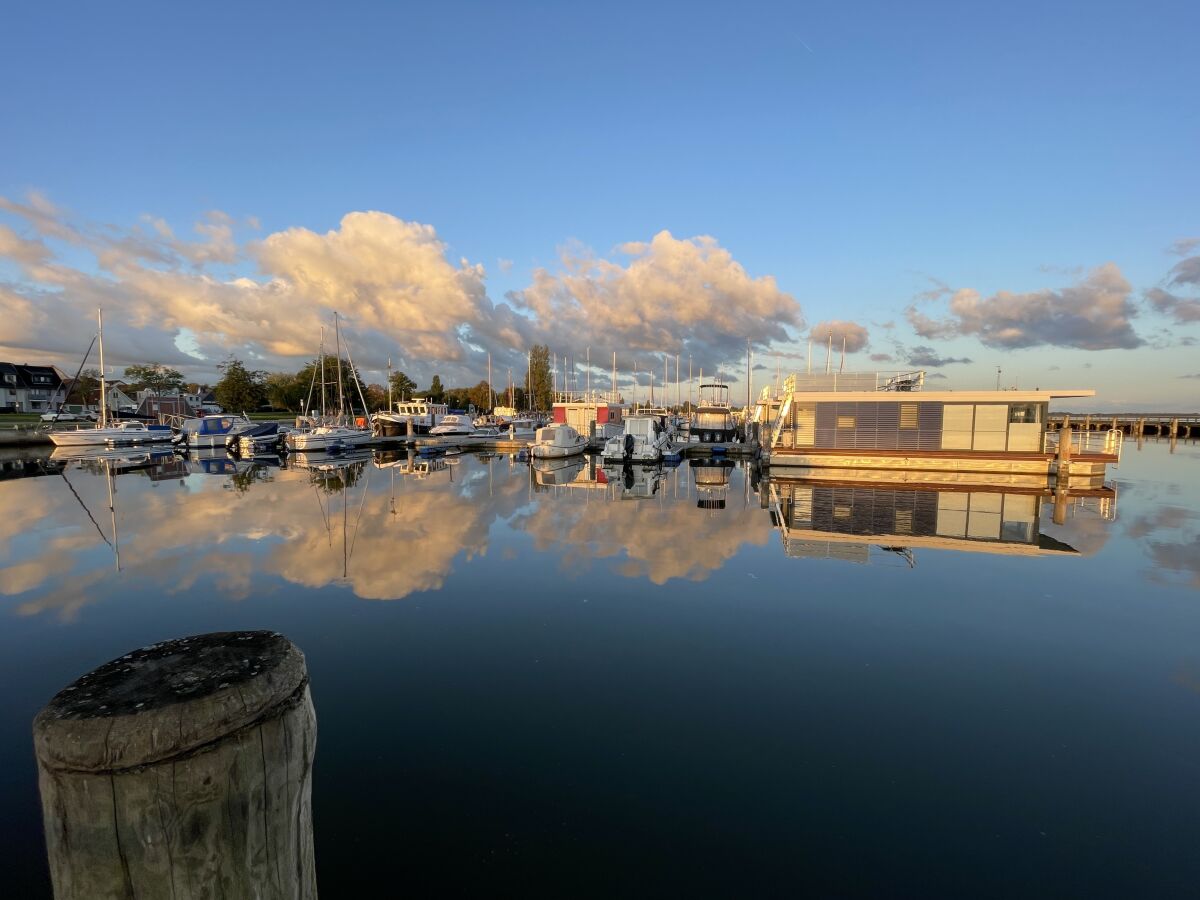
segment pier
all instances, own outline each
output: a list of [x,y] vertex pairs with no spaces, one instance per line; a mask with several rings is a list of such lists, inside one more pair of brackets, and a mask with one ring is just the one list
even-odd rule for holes
[[1155,437],[1200,438],[1200,413],[1157,412],[1151,413],[1131,412],[1127,413],[1083,414],[1062,412],[1049,414],[1046,427],[1051,431],[1058,431],[1068,426],[1081,432],[1115,430],[1137,438],[1151,436]]

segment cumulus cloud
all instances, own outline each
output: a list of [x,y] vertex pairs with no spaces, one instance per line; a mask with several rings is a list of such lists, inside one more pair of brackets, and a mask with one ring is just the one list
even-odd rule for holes
[[878,362],[890,362],[894,361],[894,357],[888,353],[874,353],[870,355],[871,361]]
[[941,338],[955,336],[976,336],[985,346],[1012,349],[1048,345],[1093,350],[1138,347],[1144,342],[1133,330],[1130,321],[1138,312],[1131,298],[1131,286],[1114,263],[1106,263],[1090,272],[1074,285],[1058,290],[1044,290],[1025,293],[1001,291],[985,299],[978,291],[967,288],[957,290],[948,298],[945,318],[931,318],[914,305],[906,310],[909,322],[920,337]]
[[956,357],[942,356],[932,347],[924,345],[919,345],[908,351],[907,358],[908,365],[925,368],[938,368],[946,365],[971,363],[972,359],[965,357]]
[[530,287],[508,294],[510,301],[522,312],[533,317],[552,344],[577,347],[582,343],[641,351],[687,352],[697,364],[711,366],[744,355],[746,339],[759,346],[789,339],[788,328],[803,327],[799,302],[778,287],[773,276],[751,276],[712,236],[679,239],[662,230],[648,242],[624,244],[619,250],[628,263],[598,258],[582,247],[567,247],[560,255],[560,271],[536,270]]
[[1153,310],[1170,317],[1176,324],[1188,324],[1200,321],[1200,297],[1180,295],[1177,290],[1193,291],[1200,288],[1200,255],[1187,255],[1200,246],[1200,238],[1189,238],[1176,241],[1168,252],[1185,257],[1172,267],[1162,282],[1175,291],[1169,290],[1165,287],[1155,287],[1147,290],[1144,295],[1147,302]]
[[867,327],[851,321],[829,320],[814,325],[810,333],[810,338],[816,343],[827,343],[832,337],[832,342],[835,349],[840,348],[845,340],[845,351],[850,352],[857,352],[867,347],[869,342],[869,333]]
[[[488,296],[484,266],[453,257],[433,226],[374,211],[348,213],[328,232],[291,228],[239,243],[235,219],[220,211],[208,211],[194,227],[191,239],[180,238],[166,221],[148,215],[128,228],[77,222],[42,196],[32,193],[24,203],[0,198],[0,212],[18,220],[20,228],[0,223],[0,261],[10,261],[21,273],[19,280],[0,284],[1,356],[48,356],[48,361],[69,364],[90,339],[97,307],[104,307],[108,356],[116,366],[150,359],[209,372],[229,352],[265,368],[290,369],[316,352],[319,335],[337,310],[360,369],[378,373],[390,358],[422,381],[437,371],[450,384],[475,383],[486,370],[486,354],[492,353],[495,371],[523,369],[526,348],[540,341],[559,351],[683,352],[693,354],[697,367],[743,357],[747,337],[761,347],[803,325],[798,303],[768,276],[752,277],[712,238],[677,239],[663,231],[647,243],[623,245],[619,263],[573,248],[563,253],[561,272],[538,271],[530,287],[497,304]],[[59,253],[63,241],[72,247],[68,262]],[[81,262],[80,247],[92,256]]]

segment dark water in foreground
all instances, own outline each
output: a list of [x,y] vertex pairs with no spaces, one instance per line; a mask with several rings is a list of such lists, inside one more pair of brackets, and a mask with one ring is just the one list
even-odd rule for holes
[[[332,473],[168,462],[135,470],[46,462],[43,475],[0,481],[0,799],[4,897],[49,897],[29,723],[43,702],[79,674],[134,647],[195,632],[258,628],[281,630],[306,651],[319,726],[313,800],[317,867],[323,896],[499,896],[1196,896],[1200,867],[1200,451],[1149,444],[1112,472],[1118,496],[1075,498],[1055,526],[1049,501],[1018,495],[771,484],[742,468],[668,470],[660,478],[601,485],[587,468],[540,475],[571,486],[536,485],[526,464],[474,457],[422,474],[376,459]],[[118,565],[107,495],[114,485]]]

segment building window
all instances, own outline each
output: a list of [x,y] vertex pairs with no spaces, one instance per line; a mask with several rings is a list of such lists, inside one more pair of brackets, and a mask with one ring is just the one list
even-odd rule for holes
[[856,427],[856,417],[853,415],[839,415],[837,418],[837,429],[852,429]]
[[904,403],[900,405],[899,428],[917,428],[919,423],[918,410],[918,405],[914,403]]
[[1023,424],[1038,423],[1038,412],[1039,408],[1037,404],[1012,404],[1009,408],[1009,415],[1008,422],[1014,424],[1019,423]]

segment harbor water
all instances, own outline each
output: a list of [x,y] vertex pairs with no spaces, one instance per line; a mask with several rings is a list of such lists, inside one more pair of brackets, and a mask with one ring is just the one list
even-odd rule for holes
[[1165,442],[1127,445],[1110,492],[1059,498],[1025,490],[943,488],[772,477],[746,461],[623,471],[582,457],[533,467],[510,456],[466,453],[446,460],[393,452],[255,463],[134,454],[81,462],[23,449],[4,457],[0,493],[0,801],[5,897],[51,897],[30,723],[40,707],[77,676],[132,649],[191,634],[247,629],[279,630],[305,652],[317,725],[312,812],[317,877],[324,896],[779,897],[1189,897],[1200,880],[1200,447]]

